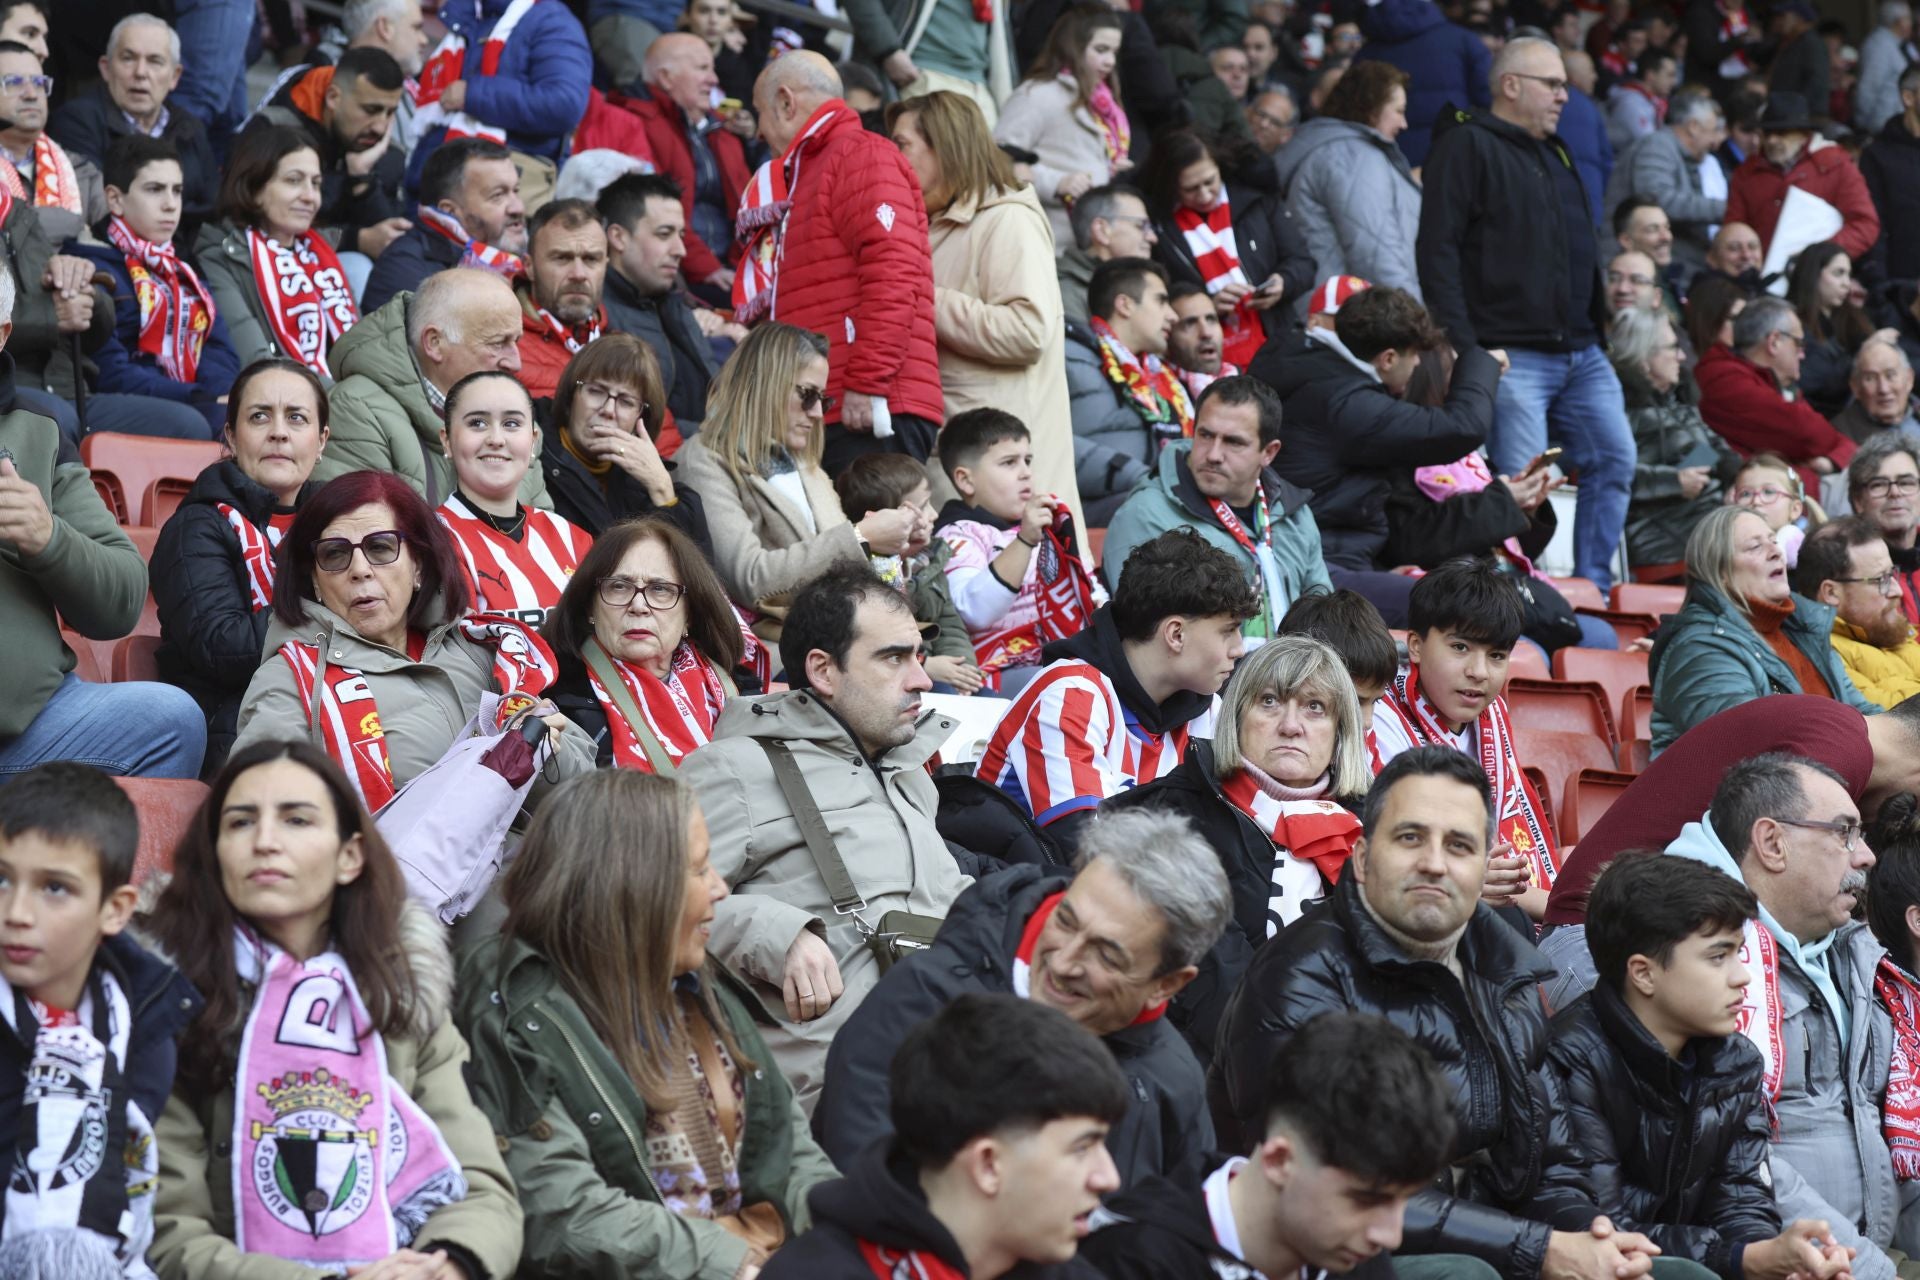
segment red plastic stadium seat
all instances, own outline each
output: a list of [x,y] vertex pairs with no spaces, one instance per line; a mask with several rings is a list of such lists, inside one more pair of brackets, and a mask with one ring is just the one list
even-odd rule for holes
[[1614,610],[1631,613],[1638,612],[1660,616],[1677,613],[1685,602],[1685,587],[1677,585],[1660,585],[1644,583],[1620,583],[1612,588],[1609,606]]
[[124,638],[115,644],[113,652],[111,678],[114,683],[133,681],[156,681],[160,679],[156,655],[161,642],[159,636],[137,633]]
[[1537,770],[1546,788],[1541,797],[1558,813],[1565,808],[1565,796],[1569,784],[1584,768],[1610,772],[1614,765],[1612,748],[1606,741],[1584,733],[1573,733],[1515,725],[1515,749],[1524,771]]
[[114,780],[132,797],[139,817],[140,835],[133,877],[136,885],[152,874],[170,872],[175,848],[189,828],[210,789],[198,780],[118,777]]
[[104,505],[118,523],[125,525],[131,523],[131,513],[123,487],[118,479],[111,471],[96,469],[90,472],[94,487]]
[[169,477],[160,477],[148,484],[141,506],[142,520],[146,524],[158,527],[165,524],[178,508],[191,490],[192,482]]
[[1606,607],[1606,601],[1595,584],[1585,577],[1551,578],[1551,583],[1575,609],[1585,607],[1598,609]]
[[1553,674],[1539,650],[1532,644],[1522,643],[1515,645],[1511,651],[1508,670],[1509,680],[1522,679],[1547,681]]
[[[1599,683],[1605,691],[1608,707],[1620,707],[1623,698],[1631,689],[1649,684],[1648,655],[1643,652],[1566,647],[1557,651],[1554,657],[1553,675],[1563,680]],[[1617,721],[1622,739],[1636,736],[1628,732],[1625,720]]]
[[1569,843],[1582,839],[1634,780],[1632,773],[1582,768],[1567,784],[1564,808],[1561,812],[1560,827],[1562,838]]
[[1632,580],[1637,583],[1676,584],[1683,583],[1685,576],[1685,562],[1681,561],[1646,565],[1634,567],[1631,572]]
[[1091,560],[1093,569],[1097,572],[1101,569],[1102,557],[1107,530],[1102,527],[1086,529],[1084,533],[1088,555]]
[[1518,679],[1509,679],[1505,695],[1515,728],[1542,729],[1589,735],[1605,747],[1610,756],[1616,737],[1606,691],[1594,682]]
[[72,631],[61,627],[61,638],[74,653],[76,658],[74,674],[82,680],[92,683],[106,683],[106,672],[111,668],[100,661],[97,645],[108,647],[106,642],[95,642]]
[[1576,609],[1577,613],[1598,618],[1610,625],[1615,633],[1618,644],[1623,649],[1635,641],[1651,637],[1661,624],[1659,618],[1649,613],[1629,612],[1582,606]]
[[144,508],[155,480],[168,479],[191,485],[201,472],[221,458],[224,446],[216,442],[179,440],[104,432],[86,435],[79,444],[82,461],[89,467],[113,472],[128,500],[138,493],[143,509],[129,513],[145,524],[159,524]]

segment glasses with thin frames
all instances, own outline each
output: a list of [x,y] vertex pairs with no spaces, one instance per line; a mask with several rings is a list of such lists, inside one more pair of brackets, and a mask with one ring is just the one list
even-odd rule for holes
[[1796,496],[1787,490],[1770,485],[1755,489],[1740,489],[1735,491],[1734,498],[1736,505],[1747,506],[1757,506],[1770,505],[1782,499]]
[[1906,475],[1894,477],[1877,477],[1866,482],[1864,489],[1868,495],[1878,498],[1885,497],[1891,492],[1896,492],[1902,495],[1910,496],[1920,492],[1920,475]]
[[1899,594],[1898,579],[1894,571],[1889,571],[1873,577],[1848,577],[1831,579],[1837,582],[1849,584],[1872,584],[1881,594],[1891,596]]
[[1805,819],[1775,818],[1782,825],[1828,832],[1839,836],[1843,849],[1849,853],[1854,852],[1863,832],[1861,822],[1851,819],[1837,822]]
[[582,383],[578,390],[589,411],[598,411],[611,400],[618,414],[628,417],[636,416],[642,408],[641,402],[634,396],[594,383]]
[[317,570],[331,574],[345,572],[351,564],[355,551],[361,552],[370,566],[380,567],[396,563],[405,540],[404,535],[395,529],[370,533],[358,542],[342,537],[322,538],[311,545]]
[[18,95],[26,87],[30,85],[39,91],[42,96],[50,96],[54,83],[54,78],[46,75],[31,76],[19,74],[0,75],[0,90],[9,96]]
[[1509,72],[1519,78],[1536,81],[1544,86],[1549,90],[1550,94],[1557,95],[1567,90],[1570,83],[1566,78],[1544,76],[1530,73]]
[[674,609],[679,603],[687,590],[686,585],[655,579],[641,584],[620,576],[601,579],[597,585],[597,593],[600,600],[612,608],[626,608],[638,594],[643,597],[650,608],[662,611]]

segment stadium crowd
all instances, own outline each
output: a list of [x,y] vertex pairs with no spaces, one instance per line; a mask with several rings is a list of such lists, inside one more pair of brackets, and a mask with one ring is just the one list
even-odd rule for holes
[[1920,56],[1909,0],[1843,15],[1792,0],[358,0],[194,0],[0,4],[0,1280],[1332,1280],[1920,1280]]

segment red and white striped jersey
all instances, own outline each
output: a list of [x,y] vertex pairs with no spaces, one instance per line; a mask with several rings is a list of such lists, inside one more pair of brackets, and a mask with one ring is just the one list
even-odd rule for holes
[[1215,696],[1206,712],[1183,725],[1156,734],[1144,728],[1133,711],[1122,703],[1110,679],[1094,665],[1075,658],[1052,662],[1022,690],[999,721],[976,768],[976,775],[1001,788],[1023,805],[1043,827],[1065,814],[1096,807],[1102,799],[1167,774],[1181,762],[1191,737],[1211,738],[1220,700]]
[[455,494],[435,512],[451,534],[476,611],[504,614],[531,628],[539,628],[549,610],[556,606],[568,581],[592,543],[589,534],[551,512],[523,506],[527,521],[518,542],[500,533]]

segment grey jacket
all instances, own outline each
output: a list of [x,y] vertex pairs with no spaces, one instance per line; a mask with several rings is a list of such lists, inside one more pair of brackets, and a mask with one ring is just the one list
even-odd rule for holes
[[198,265],[227,329],[242,369],[261,359],[286,354],[274,338],[263,300],[255,283],[246,232],[224,221],[206,223],[201,229],[196,248]]
[[1662,127],[1633,143],[1629,149],[1618,156],[1605,191],[1604,208],[1609,225],[1614,210],[1630,196],[1643,195],[1655,199],[1668,214],[1673,230],[1675,255],[1693,268],[1703,265],[1709,242],[1707,228],[1724,220],[1726,201],[1703,195],[1697,163],[1688,156],[1671,128]]
[[1908,64],[1907,56],[1898,37],[1886,27],[1877,27],[1861,44],[1854,100],[1854,126],[1869,137],[1877,135],[1889,119],[1902,113],[1899,91],[1899,81]]
[[[710,834],[714,866],[734,892],[717,906],[709,951],[748,982],[778,1026],[765,1030],[766,1045],[808,1111],[822,1083],[829,1042],[881,976],[853,915],[839,914],[758,738],[784,743],[790,749],[853,884],[868,905],[861,917],[874,926],[887,912],[900,911],[941,918],[969,883],[935,826],[938,796],[925,766],[956,723],[932,711],[921,714],[911,741],[869,762],[845,725],[809,689],[730,701],[716,724],[713,740],[682,760],[677,774],[696,794]],[[805,929],[827,941],[841,974],[845,992],[823,1016],[807,1023],[787,1020],[782,990],[786,951]]]
[[1920,447],[1920,401],[1911,401],[1903,421],[1892,424],[1883,424],[1871,418],[1859,401],[1850,399],[1844,408],[1831,419],[1833,426],[1844,435],[1861,445],[1885,431],[1898,431],[1911,438],[1916,448]]
[[1056,260],[1056,270],[1062,299],[1064,319],[1083,325],[1088,321],[1087,292],[1093,272],[1100,264],[1075,244],[1069,244]]
[[1418,299],[1421,293],[1414,253],[1422,206],[1421,191],[1399,146],[1370,126],[1320,116],[1302,125],[1293,140],[1274,157],[1282,196],[1306,238],[1319,279],[1345,274],[1406,290]]
[[1107,496],[1128,494],[1149,473],[1154,454],[1153,435],[1148,425],[1118,386],[1104,374],[1096,338],[1080,324],[1068,323],[1065,348],[1070,414],[1075,443],[1076,477],[1082,500],[1091,503]]
[[[1763,921],[1779,942],[1779,993],[1782,1007],[1780,1087],[1774,1111],[1778,1123],[1769,1162],[1782,1221],[1817,1219],[1828,1221],[1839,1244],[1859,1250],[1851,1268],[1856,1280],[1894,1280],[1896,1269],[1884,1250],[1894,1242],[1902,1205],[1881,1123],[1881,1109],[1888,1083],[1893,1031],[1890,1017],[1874,996],[1873,975],[1884,950],[1868,928],[1855,921],[1842,926],[1825,950],[1832,981],[1847,1008],[1850,1033],[1844,1040],[1831,1010],[1795,957],[1798,947],[1763,915]],[[1667,847],[1667,854],[1703,861],[1743,880],[1739,866],[1708,824],[1694,821]]]

